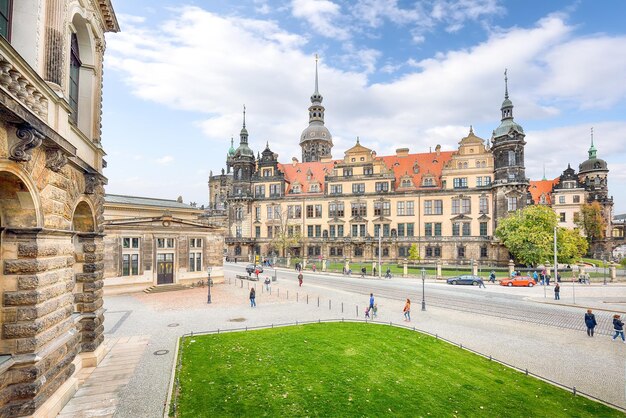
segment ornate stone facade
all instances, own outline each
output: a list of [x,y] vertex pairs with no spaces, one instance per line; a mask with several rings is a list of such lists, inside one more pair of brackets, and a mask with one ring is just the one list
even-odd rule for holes
[[[102,174],[102,149],[98,143],[100,137],[89,127],[96,122],[99,126],[100,103],[92,99],[99,96],[101,80],[86,67],[75,66],[80,76],[97,82],[81,84],[83,90],[70,92],[63,68],[68,65],[64,51],[70,47],[70,27],[81,37],[83,54],[101,61],[104,50],[96,51],[94,41],[104,42],[104,31],[119,31],[109,0],[101,1],[94,10],[83,2],[60,0],[46,0],[38,2],[9,2],[13,9],[9,15],[14,21],[8,27],[32,28],[32,32],[3,33],[0,39],[0,291],[2,298],[0,310],[0,416],[53,416],[77,388],[77,372],[84,366],[95,366],[102,356],[103,326],[103,260],[104,256],[102,215],[105,178]],[[72,120],[70,98],[78,98]],[[39,26],[47,28],[46,36],[39,36]],[[103,23],[103,12],[111,19]]]

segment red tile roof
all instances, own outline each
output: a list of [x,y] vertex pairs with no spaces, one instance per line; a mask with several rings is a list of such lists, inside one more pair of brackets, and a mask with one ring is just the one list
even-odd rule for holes
[[[440,178],[443,166],[453,155],[455,151],[445,151],[438,154],[436,152],[416,154],[409,154],[402,157],[395,155],[374,157],[378,160],[382,160],[386,167],[393,170],[396,182],[396,189],[400,186],[401,178],[407,174],[410,176],[415,187],[420,188],[423,175],[428,174],[434,175],[436,183],[435,187],[441,187]],[[308,162],[304,163],[300,162],[293,164],[278,164],[279,169],[284,173],[286,182],[288,183],[286,192],[288,195],[294,183],[299,183],[302,187],[301,194],[323,194],[325,187],[325,175],[332,175],[335,163],[342,163],[343,159],[339,160],[333,160],[326,162]],[[308,187],[311,182],[320,182],[320,193],[310,193]],[[413,168],[417,162],[420,171],[415,174]],[[309,172],[311,173],[311,179],[306,179]]]
[[545,195],[546,200],[546,204],[552,205],[552,190],[555,185],[559,183],[559,179],[558,177],[553,180],[546,180],[530,181],[529,190],[536,205],[539,203],[542,195]]

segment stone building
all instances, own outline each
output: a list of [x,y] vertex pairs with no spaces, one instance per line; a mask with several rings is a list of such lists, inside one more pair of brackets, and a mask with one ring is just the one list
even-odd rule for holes
[[455,151],[442,151],[440,146],[426,153],[412,153],[406,148],[397,149],[395,155],[380,156],[357,138],[354,146],[339,159],[331,158],[332,136],[323,123],[324,115],[316,65],[315,87],[309,110],[309,125],[301,134],[302,162],[294,158],[291,163],[280,163],[268,143],[256,160],[248,142],[248,129],[242,128],[239,148],[228,150],[226,171],[209,178],[210,209],[226,210],[228,215],[227,246],[229,256],[251,259],[252,255],[288,255],[318,260],[329,259],[376,260],[380,254],[384,262],[408,258],[410,245],[417,245],[421,259],[454,263],[465,263],[475,260],[489,264],[509,261],[509,254],[493,236],[499,219],[531,202],[524,164],[525,133],[513,117],[513,105],[508,92],[508,80],[505,74],[505,96],[500,111],[502,120],[491,136],[491,143],[477,136],[471,127]]
[[103,200],[106,178],[102,175],[104,150],[101,143],[101,123],[102,67],[106,33],[120,30],[110,0],[21,0],[0,2],[0,287],[2,304],[0,308],[0,416],[54,416],[76,389],[78,371],[83,367],[96,365],[102,356],[103,326],[102,290],[103,266]]
[[207,268],[211,267],[211,279],[218,282],[223,280],[223,264],[224,228],[211,223],[212,218],[202,218],[204,210],[188,204],[182,203],[182,199],[171,200],[107,194],[105,197],[104,222],[105,227],[104,290],[106,294],[142,290],[152,286],[171,284],[188,284],[207,279]]

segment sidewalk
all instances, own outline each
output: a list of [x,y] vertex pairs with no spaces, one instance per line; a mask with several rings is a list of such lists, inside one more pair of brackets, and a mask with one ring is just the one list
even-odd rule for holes
[[[297,280],[282,279],[273,283],[271,296],[257,283],[257,308],[250,308],[248,298],[250,283],[217,285],[212,290],[213,304],[206,304],[207,289],[198,288],[169,293],[109,296],[105,298],[105,335],[112,348],[102,362],[85,381],[75,396],[62,412],[62,417],[109,416],[147,418],[163,416],[178,337],[185,333],[323,319],[335,319],[361,317],[368,297],[305,283],[303,287],[298,287]],[[624,394],[625,374],[623,357],[626,353],[626,344],[611,343],[608,337],[589,338],[582,332],[476,315],[467,315],[457,311],[429,306],[424,313],[415,302],[412,315],[415,326],[520,367],[622,406],[626,406]],[[379,310],[378,320],[402,323],[402,302],[380,298],[375,295]],[[493,286],[492,291],[507,291]]]

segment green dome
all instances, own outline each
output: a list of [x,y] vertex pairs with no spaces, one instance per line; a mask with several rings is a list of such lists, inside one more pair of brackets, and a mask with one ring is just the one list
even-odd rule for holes
[[511,118],[509,119],[504,119],[501,123],[499,127],[493,132],[493,137],[497,137],[507,135],[510,131],[512,129],[520,133],[524,133],[524,129]]

